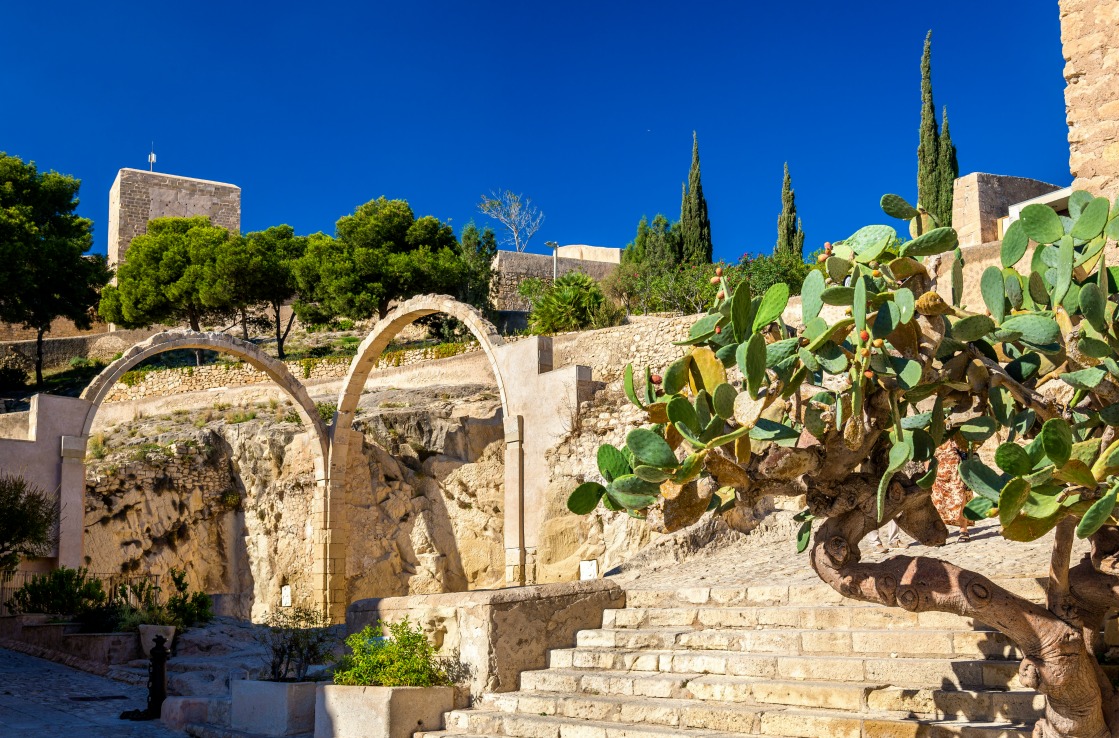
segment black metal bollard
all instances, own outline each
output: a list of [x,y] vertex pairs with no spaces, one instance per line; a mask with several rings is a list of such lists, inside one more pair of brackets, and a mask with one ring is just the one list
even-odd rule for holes
[[150,653],[147,708],[143,710],[132,710],[124,712],[120,715],[120,719],[137,721],[148,720],[155,720],[160,718],[162,705],[167,695],[166,663],[170,652],[165,646],[166,638],[158,634],[154,638],[154,646]]

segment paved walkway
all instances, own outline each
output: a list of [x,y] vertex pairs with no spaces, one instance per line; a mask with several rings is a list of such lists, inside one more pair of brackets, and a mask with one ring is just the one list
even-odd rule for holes
[[146,705],[146,690],[76,670],[47,661],[0,648],[0,735],[4,738],[41,738],[45,736],[70,736],[74,738],[178,738],[183,734],[165,729],[159,721],[139,722],[123,721],[117,716],[126,709],[143,709]]

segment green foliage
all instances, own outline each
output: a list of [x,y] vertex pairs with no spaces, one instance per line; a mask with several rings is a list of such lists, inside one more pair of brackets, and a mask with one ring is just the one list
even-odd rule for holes
[[[643,518],[652,504],[672,505],[681,483],[708,474],[721,485],[743,486],[758,471],[749,460],[774,446],[804,446],[805,431],[826,447],[865,448],[868,462],[879,472],[878,505],[882,516],[891,482],[897,477],[926,489],[937,475],[936,448],[952,441],[970,452],[959,468],[962,479],[978,495],[965,512],[972,519],[998,516],[1006,538],[1023,542],[1041,537],[1065,517],[1077,518],[1082,538],[1119,522],[1114,511],[1119,490],[1119,444],[1107,426],[1119,426],[1119,403],[1113,403],[1119,378],[1119,269],[1103,262],[1107,240],[1119,235],[1119,207],[1080,191],[1070,198],[1070,217],[1062,219],[1044,205],[1025,208],[1002,253],[1002,268],[989,267],[979,280],[985,313],[964,311],[928,288],[926,257],[958,250],[958,237],[950,227],[931,228],[907,242],[889,225],[868,226],[826,247],[825,272],[812,272],[803,284],[803,329],[795,332],[782,318],[791,290],[779,282],[762,291],[740,270],[725,270],[708,309],[679,344],[685,352],[654,385],[651,374],[627,367],[622,382],[629,400],[645,411],[652,426],[631,432],[624,450],[601,446],[598,457],[601,480],[585,480],[568,500],[569,510],[584,515],[599,506]],[[901,198],[891,194],[881,200],[884,211],[916,221],[924,217]],[[1063,382],[1075,390],[1067,405],[1049,401],[1039,389],[1045,382]],[[1005,439],[994,456],[999,470],[988,467],[974,449],[998,434]],[[712,495],[708,509],[722,511],[733,505],[733,493]],[[1031,239],[1037,243],[1029,272],[1017,271]],[[845,307],[846,317],[822,316],[825,306]],[[798,396],[803,384],[834,389]],[[736,364],[743,380],[729,379],[725,369]],[[877,411],[881,421],[873,428],[865,420]],[[925,344],[936,346],[935,357],[918,348]]]
[[126,260],[118,267],[117,284],[103,289],[99,311],[103,319],[130,328],[145,327],[155,323],[174,325],[185,322],[195,331],[200,331],[202,323],[231,313],[232,307],[214,283],[219,254],[231,246],[231,235],[223,228],[212,226],[208,218],[200,216],[191,218],[160,218],[149,222],[147,232],[134,238],[129,247]]
[[345,639],[351,652],[341,658],[334,673],[334,682],[341,685],[362,686],[406,686],[415,687],[448,686],[452,685],[446,663],[436,655],[434,648],[422,631],[405,619],[395,623],[378,622],[378,628],[388,630],[388,637],[382,636],[369,625]]
[[776,244],[773,251],[775,257],[787,255],[795,256],[797,262],[802,262],[804,239],[805,237],[800,220],[797,216],[795,201],[795,194],[791,185],[791,178],[787,162],[784,168],[784,176],[782,188],[782,209],[778,219],[778,232]]
[[54,527],[57,520],[56,502],[41,490],[29,484],[22,476],[0,472],[0,547],[0,573],[15,571],[22,557],[49,555],[54,538]]
[[315,404],[320,418],[324,424],[329,425],[333,422],[334,416],[337,411],[337,404],[328,402],[319,402]]
[[666,270],[680,263],[683,259],[682,248],[681,223],[670,223],[664,215],[658,213],[650,224],[645,216],[641,218],[634,241],[627,245],[622,255],[622,263],[636,265],[647,264]]
[[332,650],[338,639],[330,625],[329,620],[322,611],[301,607],[296,607],[289,609],[274,609],[268,616],[265,629],[259,632],[257,640],[269,649],[269,681],[306,681],[309,666],[326,663],[332,659]]
[[[92,323],[91,309],[97,303],[100,290],[111,278],[105,256],[87,254],[92,246],[92,221],[76,215],[80,180],[54,172],[40,173],[35,164],[0,152],[0,265],[0,321],[17,324],[36,331],[37,339],[35,370],[37,385],[42,385],[43,338],[56,318],[67,318],[80,328],[89,328]],[[8,371],[7,384],[15,384],[15,374]]]
[[107,597],[100,580],[89,576],[87,568],[72,569],[67,567],[61,567],[45,574],[35,576],[21,588],[16,591],[6,605],[14,613],[43,613],[77,617],[106,604]]
[[303,323],[327,323],[340,316],[356,320],[385,315],[391,301],[426,293],[439,293],[478,298],[485,290],[491,275],[482,263],[494,245],[493,238],[485,233],[475,236],[464,232],[471,240],[469,251],[459,244],[450,226],[431,216],[416,218],[407,201],[380,198],[358,206],[353,214],[342,217],[336,224],[336,239],[319,233],[308,237],[305,252],[293,267],[300,298],[292,305]]
[[573,272],[560,277],[537,299],[529,316],[528,322],[530,331],[536,334],[547,334],[579,330],[591,326],[607,298],[596,281],[584,273]]
[[186,579],[186,572],[172,567],[168,573],[175,591],[167,600],[166,609],[174,625],[184,629],[209,622],[213,617],[211,596],[202,592],[190,592]]
[[938,127],[931,80],[931,29],[926,37],[921,65],[921,86],[922,102],[918,154],[918,202],[932,217],[935,225],[947,226],[951,224],[954,183],[958,175],[957,155],[949,133],[946,107],[943,114],[943,128]]
[[713,249],[710,223],[707,204],[702,189],[697,135],[693,131],[693,146],[691,166],[687,183],[683,189],[680,221],[681,263],[698,264],[707,264],[712,261]]

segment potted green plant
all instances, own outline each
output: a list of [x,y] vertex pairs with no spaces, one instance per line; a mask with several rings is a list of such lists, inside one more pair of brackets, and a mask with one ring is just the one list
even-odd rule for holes
[[449,672],[455,671],[454,664],[436,656],[434,648],[422,631],[405,619],[395,623],[378,622],[381,633],[369,626],[345,639],[350,652],[341,658],[334,672],[333,683],[317,687],[314,738],[408,738],[418,730],[436,731],[442,728],[444,714],[454,708],[454,686]]
[[314,726],[316,682],[308,679],[311,666],[325,663],[330,658],[337,639],[324,614],[316,610],[296,607],[289,610],[273,610],[264,629],[259,632],[258,640],[268,647],[267,677],[259,680],[238,680],[232,682],[231,728],[260,735],[285,736],[310,732]]

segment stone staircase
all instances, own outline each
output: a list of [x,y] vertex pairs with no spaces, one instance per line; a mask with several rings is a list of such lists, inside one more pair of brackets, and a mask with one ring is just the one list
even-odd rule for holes
[[[519,692],[484,694],[474,708],[447,713],[445,730],[416,734],[424,738],[660,738],[677,735],[710,738],[741,736],[856,738],[1027,737],[1041,712],[1043,697],[1017,683],[1018,650],[1000,634],[972,621],[945,613],[914,613],[848,601],[823,584],[774,587],[663,589],[627,589],[627,607],[604,612],[603,628],[579,632],[576,647],[551,651],[548,669],[522,673]],[[1043,595],[1034,579],[999,581],[1003,586],[1035,599]]]

